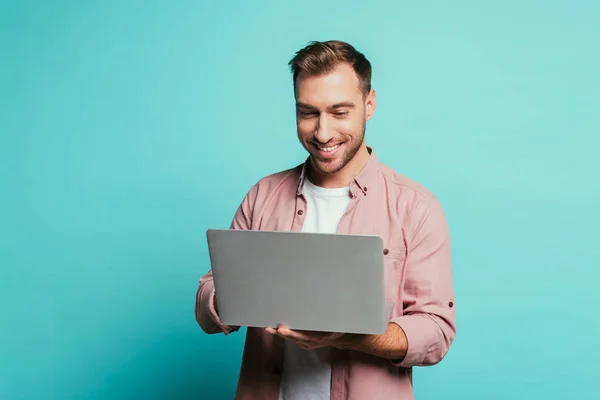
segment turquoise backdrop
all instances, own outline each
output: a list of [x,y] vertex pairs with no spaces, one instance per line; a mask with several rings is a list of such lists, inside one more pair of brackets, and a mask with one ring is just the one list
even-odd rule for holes
[[415,369],[417,399],[600,399],[599,337],[600,221],[600,139],[600,4],[596,1],[280,1],[104,1],[2,1],[0,11],[0,399],[231,399],[234,394],[245,331],[227,337],[205,335],[196,324],[192,308],[199,277],[209,269],[205,230],[227,227],[243,195],[259,177],[301,163],[306,155],[296,139],[292,87],[287,61],[310,40],[343,39],[355,45],[372,60],[379,107],[367,130],[368,141],[384,162],[437,193],[446,210],[453,238],[458,335],[449,355],[439,366]]

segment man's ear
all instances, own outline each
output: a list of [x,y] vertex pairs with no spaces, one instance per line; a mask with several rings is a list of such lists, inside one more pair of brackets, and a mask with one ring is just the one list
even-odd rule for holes
[[366,99],[366,120],[370,120],[372,118],[376,108],[376,94],[375,90],[371,89]]

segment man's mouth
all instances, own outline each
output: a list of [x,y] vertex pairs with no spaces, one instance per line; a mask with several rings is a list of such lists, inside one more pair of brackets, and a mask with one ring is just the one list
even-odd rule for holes
[[327,154],[329,154],[333,152],[341,146],[341,144],[342,143],[331,146],[324,146],[316,145],[316,146],[320,152]]

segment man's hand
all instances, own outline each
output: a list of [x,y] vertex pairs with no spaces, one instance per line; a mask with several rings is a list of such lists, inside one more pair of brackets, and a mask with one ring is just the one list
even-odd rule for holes
[[344,341],[345,334],[341,333],[318,332],[312,331],[291,330],[281,324],[277,329],[273,328],[266,328],[266,332],[277,335],[294,342],[304,349],[309,350],[325,347],[341,348],[345,343],[345,339]]
[[278,335],[286,339],[291,340],[298,344],[305,349],[312,349],[324,347],[332,347],[338,349],[343,349],[357,351],[398,362],[405,357],[408,347],[407,339],[405,333],[399,326],[394,323],[389,323],[386,332],[380,335],[349,334],[291,330],[284,326],[280,326],[276,329],[272,328],[266,328],[267,332]]

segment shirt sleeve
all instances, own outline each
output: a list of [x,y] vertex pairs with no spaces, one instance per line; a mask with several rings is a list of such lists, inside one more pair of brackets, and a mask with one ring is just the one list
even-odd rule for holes
[[[215,290],[212,270],[209,270],[206,274],[202,276],[196,293],[195,310],[196,319],[201,328],[207,333],[211,334],[223,332],[226,335],[235,331],[239,330],[239,326],[230,326],[222,323],[214,306]],[[236,211],[229,229],[251,229],[252,225],[252,217],[256,195],[256,184],[246,195]]]
[[397,366],[406,367],[433,365],[439,363],[447,353],[456,333],[456,310],[452,278],[452,266],[449,229],[442,207],[437,199],[432,198],[423,211],[417,219],[412,239],[408,244],[408,251],[405,263],[405,276],[403,288],[403,315],[390,320],[401,327],[406,336],[408,344],[407,353],[403,359],[392,363]]

